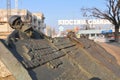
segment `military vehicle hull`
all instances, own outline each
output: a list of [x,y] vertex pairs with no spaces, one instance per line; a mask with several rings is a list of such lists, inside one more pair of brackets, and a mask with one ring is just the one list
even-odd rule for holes
[[81,38],[79,39],[73,36],[69,36],[71,37],[62,37],[47,39],[49,38],[33,39],[29,39],[19,40],[15,42],[12,43],[12,46],[8,47],[2,39],[0,44],[1,46],[0,50],[4,50],[5,51],[1,53],[0,60],[7,66],[9,71],[12,73],[16,80],[120,80],[120,67],[117,62],[114,56],[110,55],[106,50],[96,43],[86,38]]

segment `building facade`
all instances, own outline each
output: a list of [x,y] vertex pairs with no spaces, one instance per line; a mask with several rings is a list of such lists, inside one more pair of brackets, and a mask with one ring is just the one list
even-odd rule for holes
[[[33,13],[25,9],[12,9],[11,8],[10,13],[6,12],[8,11],[5,9],[0,9],[0,34],[1,32],[0,36],[2,36],[3,35],[4,37],[3,33],[5,33],[6,34],[7,32],[7,35],[13,31],[13,29],[9,26],[8,21],[8,19],[10,15],[11,17],[11,15],[20,15],[22,20],[24,23],[28,23],[32,24],[33,28],[38,30],[44,33],[44,29],[46,28],[46,24],[44,22],[45,17],[44,17],[43,13]],[[8,16],[8,13],[9,14],[9,15],[9,16]]]

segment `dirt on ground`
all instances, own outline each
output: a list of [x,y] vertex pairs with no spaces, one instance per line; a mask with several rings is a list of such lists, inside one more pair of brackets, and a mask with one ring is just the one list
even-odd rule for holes
[[9,71],[5,65],[0,61],[0,80],[15,80],[15,79],[12,74],[10,71],[9,73]]
[[118,64],[120,65],[120,50],[119,43],[117,43],[119,44],[115,43],[110,44],[112,43],[97,43],[100,45],[105,49],[106,49],[107,53],[108,52],[116,58]]

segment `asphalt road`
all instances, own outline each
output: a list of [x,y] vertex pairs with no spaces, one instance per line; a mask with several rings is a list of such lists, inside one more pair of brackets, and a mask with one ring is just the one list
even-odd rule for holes
[[97,43],[100,44],[105,50],[106,48],[107,53],[108,52],[116,58],[118,64],[120,65],[120,43],[114,43],[116,42],[110,43],[104,43],[100,42],[102,43]]

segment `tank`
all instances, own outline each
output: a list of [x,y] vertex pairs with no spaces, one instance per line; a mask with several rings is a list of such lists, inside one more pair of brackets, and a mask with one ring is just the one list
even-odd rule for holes
[[[47,36],[39,31],[38,31],[28,28],[31,31],[26,31],[28,32],[32,31],[32,35],[27,35],[27,33],[25,32],[21,32],[23,34],[19,34],[19,37],[11,37],[11,34],[8,40],[0,40],[0,51],[2,51],[0,54],[0,58],[2,62],[6,65],[8,69],[13,75],[15,79],[16,80],[120,80],[120,67],[117,62],[114,56],[113,56],[109,53],[103,48],[99,45],[93,41],[88,39],[87,37],[77,38],[76,37],[74,32],[69,32],[67,37],[58,37],[52,38]],[[21,38],[20,35],[21,35],[25,36]],[[16,30],[20,33],[19,31],[22,31],[20,30]],[[17,34],[18,36],[18,33],[14,33]],[[28,36],[30,36],[29,37],[25,37]]]

